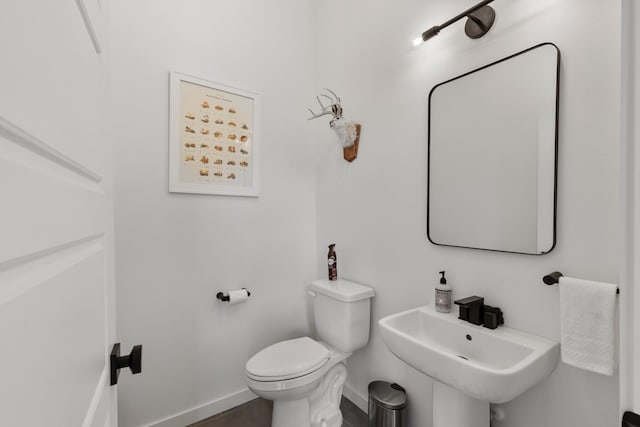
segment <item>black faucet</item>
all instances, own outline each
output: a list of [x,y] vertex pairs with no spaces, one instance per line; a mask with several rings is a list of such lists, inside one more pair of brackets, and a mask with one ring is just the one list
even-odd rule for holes
[[476,325],[480,325],[484,323],[484,319],[483,312],[482,308],[484,304],[484,298],[476,296],[472,296],[465,298],[454,301],[455,304],[459,306],[459,319],[469,322]]
[[466,298],[454,301],[455,304],[459,306],[459,319],[469,322],[476,325],[484,325],[484,327],[491,329],[496,329],[499,325],[504,324],[504,319],[503,314],[500,308],[488,306],[484,304],[484,297],[472,296]]

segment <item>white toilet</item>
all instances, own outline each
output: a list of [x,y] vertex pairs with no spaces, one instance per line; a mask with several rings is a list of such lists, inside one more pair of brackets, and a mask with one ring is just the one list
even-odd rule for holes
[[319,280],[312,282],[310,293],[313,297],[314,318],[319,341],[305,337],[279,342],[260,351],[246,363],[246,381],[249,388],[260,397],[274,401],[273,408],[272,427],[339,427],[343,424],[339,405],[346,376],[345,360],[355,351],[365,346],[369,340],[370,318],[370,301],[374,294],[374,289],[338,278],[337,281]]

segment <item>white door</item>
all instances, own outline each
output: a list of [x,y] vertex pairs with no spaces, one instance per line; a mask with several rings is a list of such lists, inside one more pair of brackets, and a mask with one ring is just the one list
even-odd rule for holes
[[108,131],[107,53],[104,45],[105,24],[98,0],[3,0],[0,5],[0,426],[29,427],[116,426],[115,387],[110,387],[108,355],[114,340],[112,243],[111,146]]

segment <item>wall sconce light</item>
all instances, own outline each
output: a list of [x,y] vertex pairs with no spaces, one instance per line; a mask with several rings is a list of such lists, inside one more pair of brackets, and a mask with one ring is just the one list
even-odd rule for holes
[[435,36],[443,29],[463,18],[466,17],[467,21],[465,25],[465,32],[467,36],[473,39],[477,39],[485,35],[491,28],[495,20],[495,11],[488,4],[495,0],[484,0],[447,21],[443,24],[428,29],[422,33],[421,37],[414,39],[413,45],[417,46]]

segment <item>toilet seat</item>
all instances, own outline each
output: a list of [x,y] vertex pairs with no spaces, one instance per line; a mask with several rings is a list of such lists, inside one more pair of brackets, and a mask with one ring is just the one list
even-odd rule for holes
[[331,355],[331,351],[323,345],[308,337],[303,337],[295,339],[283,341],[267,347],[256,354],[247,362],[246,367],[247,376],[256,381],[280,381],[298,378],[316,371],[326,364]]
[[[298,339],[283,341],[266,348],[259,352],[247,362],[245,380],[250,389],[263,393],[291,391],[305,392],[305,390],[314,388],[323,377],[331,368],[347,359],[352,353],[344,353],[335,351],[325,344],[314,340],[308,337],[298,338]],[[268,376],[263,374],[268,372],[269,363],[274,362],[273,368],[277,366],[275,357],[282,349],[295,350],[289,352],[287,356],[295,356],[297,345],[305,346],[309,358],[304,369],[290,366],[288,374],[281,374],[287,370],[281,370],[279,375]],[[274,369],[270,373],[276,373],[278,369]],[[285,362],[281,366],[284,369]],[[264,375],[256,375],[260,372]],[[257,358],[258,354],[262,356]]]

